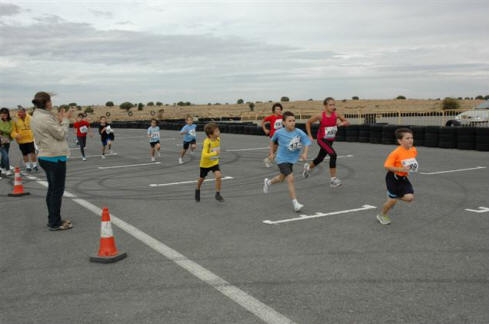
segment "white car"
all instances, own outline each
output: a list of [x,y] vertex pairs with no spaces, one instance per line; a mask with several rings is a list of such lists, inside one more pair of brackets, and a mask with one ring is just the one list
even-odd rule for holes
[[455,116],[455,119],[447,121],[446,126],[489,126],[489,101],[487,101],[472,110],[466,111]]

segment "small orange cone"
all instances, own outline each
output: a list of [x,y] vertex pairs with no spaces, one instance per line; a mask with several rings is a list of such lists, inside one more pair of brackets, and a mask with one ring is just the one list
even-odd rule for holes
[[108,208],[104,207],[102,212],[101,227],[101,233],[100,246],[98,256],[90,257],[90,262],[108,263],[112,263],[124,259],[128,255],[124,252],[119,252],[116,247],[112,229],[111,224],[110,216]]
[[19,167],[16,167],[15,169],[14,182],[14,187],[13,192],[8,194],[8,196],[13,197],[18,197],[31,194],[28,192],[24,192],[24,188],[23,186]]

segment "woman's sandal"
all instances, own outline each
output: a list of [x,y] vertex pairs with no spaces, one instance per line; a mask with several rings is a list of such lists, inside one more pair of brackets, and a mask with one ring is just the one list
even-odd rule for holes
[[63,220],[61,225],[57,227],[49,227],[49,230],[52,231],[68,230],[72,228],[73,226],[69,220]]

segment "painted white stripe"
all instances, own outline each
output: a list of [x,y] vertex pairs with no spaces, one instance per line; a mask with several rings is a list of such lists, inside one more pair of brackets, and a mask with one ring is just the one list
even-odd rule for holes
[[234,149],[224,150],[227,152],[232,152],[247,151],[260,150],[269,149],[269,147],[261,147],[259,148],[250,148],[238,149]]
[[[39,179],[39,178],[34,176],[26,175],[26,178],[30,179],[28,180],[33,180],[40,185],[47,188],[48,186],[48,182],[44,180]],[[69,198],[73,198],[76,196],[71,193],[65,190],[63,196]],[[22,173],[23,174],[25,175],[26,174]]]
[[[145,233],[128,223],[111,214],[111,219],[114,224],[127,233],[145,244],[162,255],[220,292],[265,322],[271,324],[282,324],[286,323],[295,324],[291,320],[255,298],[203,267],[168,246]],[[74,202],[100,216],[102,212],[100,208],[83,199],[73,199]]]
[[483,169],[487,168],[484,166],[476,166],[478,167],[471,168],[459,169],[443,171],[429,172],[420,172],[420,174],[429,175],[440,174],[458,172],[474,170]]
[[263,223],[268,224],[274,224],[272,225],[278,224],[292,222],[305,220],[310,219],[323,217],[328,216],[336,215],[349,213],[362,211],[371,209],[375,209],[377,207],[370,205],[363,205],[361,208],[339,211],[327,213],[319,213],[319,212],[314,215],[300,215],[299,217],[293,218],[274,221],[268,220],[264,220]]
[[[338,155],[337,157],[338,159],[345,158],[351,158],[355,156],[351,154],[347,154],[349,155]],[[329,154],[326,158],[325,156],[325,160],[331,159],[330,158]],[[312,161],[315,159],[309,159],[306,161]]]
[[110,169],[119,168],[134,167],[138,166],[153,165],[157,165],[162,163],[160,162],[153,162],[149,163],[143,163],[139,164],[123,165],[112,166],[104,167],[98,167],[98,169]]
[[[193,180],[191,181],[175,182],[171,183],[159,184],[151,184],[148,186],[153,187],[159,187],[176,185],[185,184],[197,183],[197,180]],[[234,179],[233,177],[227,176],[225,177],[224,177],[220,180],[227,180]],[[203,181],[205,182],[212,181],[215,181],[215,179],[207,179]]]
[[465,209],[465,211],[473,212],[476,213],[484,213],[489,212],[489,208],[487,207],[480,206],[480,207],[477,208],[479,209]]
[[113,233],[111,225],[111,222],[101,222],[101,238],[109,238],[113,237]]
[[[70,155],[69,160],[76,159],[82,159],[82,157],[80,156],[71,156]],[[87,158],[96,157],[100,157],[103,155],[86,155],[85,157]],[[119,154],[117,153],[112,153],[110,154],[105,154],[106,157],[111,156],[115,156]]]

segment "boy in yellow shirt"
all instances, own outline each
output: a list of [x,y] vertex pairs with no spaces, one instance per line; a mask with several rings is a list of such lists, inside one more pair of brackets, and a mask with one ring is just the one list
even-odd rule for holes
[[413,144],[413,135],[412,130],[405,128],[399,128],[394,132],[399,145],[395,150],[390,153],[383,166],[387,169],[386,182],[388,198],[382,209],[381,213],[377,215],[378,221],[383,225],[387,225],[391,223],[391,219],[387,214],[391,208],[393,208],[399,199],[406,202],[412,202],[414,199],[414,191],[412,185],[407,177],[409,172],[417,172],[419,165],[416,159],[417,151]]
[[22,154],[24,163],[27,171],[30,172],[33,168],[36,172],[39,171],[37,159],[34,142],[34,136],[30,126],[31,116],[27,114],[24,108],[19,108],[17,115],[18,117],[14,122],[11,137],[17,141],[20,150]]
[[222,203],[224,200],[220,193],[222,180],[222,174],[219,167],[220,143],[220,131],[216,123],[210,123],[205,125],[204,130],[207,137],[204,141],[202,151],[200,163],[200,175],[195,192],[195,199],[198,203],[200,200],[200,188],[206,177],[209,172],[212,171],[215,177],[216,189],[215,199]]

